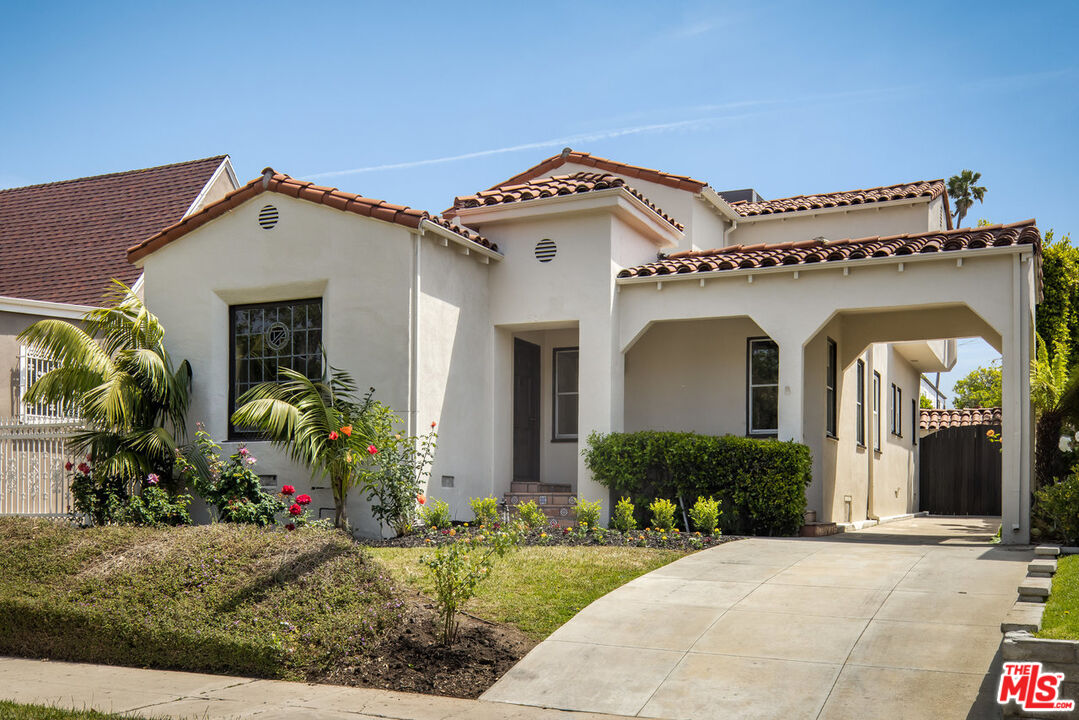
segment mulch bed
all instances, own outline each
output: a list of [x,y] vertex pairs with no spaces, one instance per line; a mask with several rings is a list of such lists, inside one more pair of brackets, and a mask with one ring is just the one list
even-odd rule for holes
[[[550,546],[555,545],[636,547],[681,550],[690,552],[741,539],[743,536],[723,535],[703,536],[699,533],[693,533],[674,531],[668,532],[646,529],[622,532],[600,528],[588,530],[569,528],[551,528],[544,530],[530,530],[525,533],[521,544],[525,546]],[[482,526],[477,527],[461,524],[449,529],[428,530],[421,529],[410,535],[382,540],[360,540],[362,544],[378,547],[428,547],[455,542],[469,535],[482,534],[488,530]]]

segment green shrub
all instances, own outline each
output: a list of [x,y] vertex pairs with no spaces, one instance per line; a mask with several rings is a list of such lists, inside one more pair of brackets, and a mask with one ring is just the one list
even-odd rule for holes
[[246,523],[262,526],[275,525],[277,514],[285,510],[283,496],[267,493],[262,487],[259,475],[252,469],[257,461],[246,447],[242,446],[226,460],[221,459],[221,448],[200,425],[196,435],[197,454],[193,453],[189,456],[177,455],[176,463],[182,477],[193,486],[197,494],[216,510],[216,519],[225,522]]
[[670,531],[674,529],[675,525],[675,516],[677,508],[671,501],[663,498],[657,498],[648,506],[651,513],[652,521],[651,526],[657,530]]
[[593,528],[598,527],[601,510],[601,503],[598,501],[584,501],[577,499],[575,506],[575,514],[577,522],[587,528]]
[[498,502],[496,498],[490,497],[483,498],[472,498],[469,502],[471,508],[474,516],[475,524],[484,525],[492,524],[498,521]]
[[634,515],[635,511],[635,507],[632,501],[627,497],[622,497],[615,506],[613,515],[610,524],[611,528],[623,532],[627,532],[636,529],[637,523]]
[[370,430],[370,440],[378,452],[367,464],[359,466],[357,476],[359,486],[371,505],[371,512],[376,520],[392,529],[397,536],[410,534],[421,507],[418,501],[422,494],[421,489],[429,475],[438,439],[433,425],[427,434],[414,437],[405,436],[401,431],[405,422],[384,404],[371,403],[366,417]]
[[156,484],[150,484],[143,488],[142,494],[131,497],[127,505],[120,514],[121,522],[139,525],[165,525],[174,526],[192,524],[188,508],[193,498],[187,494],[171,494]]
[[452,519],[448,503],[443,500],[427,498],[427,503],[419,508],[419,515],[421,520],[426,527],[431,528],[447,528],[452,524]]
[[1040,534],[1039,540],[1057,542],[1068,545],[1079,545],[1079,477],[1073,469],[1073,474],[1058,482],[1038,490],[1035,494],[1033,513],[1033,523]]
[[539,507],[532,499],[527,502],[516,505],[517,514],[521,520],[531,530],[542,529],[548,526],[549,522],[547,517]]
[[718,501],[711,498],[698,497],[698,499],[688,514],[694,529],[705,535],[712,535],[717,527],[721,513]]
[[706,436],[693,433],[645,431],[633,433],[592,434],[583,453],[586,464],[597,481],[619,493],[627,495],[641,506],[653,497],[714,497],[724,509],[721,519],[722,530],[729,534],[779,535],[797,533],[803,523],[806,504],[805,490],[811,479],[812,461],[809,447],[798,443],[727,436]]

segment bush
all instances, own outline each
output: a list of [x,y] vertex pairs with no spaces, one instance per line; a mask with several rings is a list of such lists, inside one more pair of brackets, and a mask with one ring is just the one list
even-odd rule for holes
[[409,534],[417,517],[421,490],[430,471],[437,442],[433,422],[429,433],[416,437],[406,437],[399,431],[403,421],[386,406],[379,403],[371,403],[367,417],[372,433],[371,441],[376,453],[369,464],[359,468],[359,484],[371,506],[372,515],[381,523],[391,528],[397,536]]
[[799,443],[728,436],[706,436],[693,433],[645,431],[633,433],[592,434],[583,453],[588,467],[597,481],[617,492],[627,494],[640,506],[652,497],[715,497],[724,509],[721,519],[723,531],[730,534],[789,535],[797,533],[803,523],[806,504],[805,489],[811,480],[812,458],[808,447]]
[[427,499],[427,504],[420,507],[419,514],[421,521],[426,527],[434,529],[448,527],[451,525],[452,521],[448,503],[439,499],[435,500]]
[[662,498],[658,498],[648,505],[651,515],[651,526],[657,530],[670,531],[674,529],[675,525],[675,516],[677,508],[671,501]]
[[633,502],[627,497],[622,497],[615,507],[610,524],[611,528],[623,532],[627,532],[636,529],[637,525],[634,515],[635,509]]
[[155,482],[144,487],[142,494],[131,497],[127,505],[120,514],[122,522],[139,525],[165,525],[174,526],[191,524],[191,518],[188,510],[192,497],[187,494],[172,495]]
[[[221,448],[200,425],[196,435],[198,454],[191,457],[177,456],[177,468],[199,495],[215,508],[217,519],[224,522],[247,523],[262,526],[274,525],[276,521],[276,515],[284,510],[286,506],[281,497],[266,492],[253,468],[257,461],[243,445],[225,461],[221,459]],[[196,468],[196,463],[205,466]]]
[[96,467],[92,468],[86,461],[74,468],[71,486],[75,515],[89,520],[90,524],[99,526],[113,524],[146,525],[184,525],[192,523],[187,509],[192,499],[189,494],[172,494],[159,484],[160,478],[151,472],[144,483],[141,494],[129,495],[127,484],[118,477],[107,475]]
[[498,521],[498,503],[496,498],[490,497],[484,498],[472,498],[469,502],[471,508],[474,516],[475,524],[484,525],[492,524]]
[[1077,467],[1070,476],[1052,485],[1046,486],[1035,493],[1033,513],[1033,522],[1040,534],[1039,540],[1047,540],[1069,545],[1079,544],[1079,477],[1076,473]]
[[532,499],[527,502],[516,505],[518,515],[522,522],[530,529],[534,530],[546,528],[549,523],[547,517],[539,507]]
[[575,505],[575,515],[578,523],[588,528],[596,528],[599,523],[599,519],[601,511],[601,503],[598,501],[582,501],[578,499]]
[[712,535],[717,527],[721,513],[719,509],[719,502],[710,497],[707,499],[699,496],[697,501],[688,513],[690,522],[695,530],[700,532],[704,535]]

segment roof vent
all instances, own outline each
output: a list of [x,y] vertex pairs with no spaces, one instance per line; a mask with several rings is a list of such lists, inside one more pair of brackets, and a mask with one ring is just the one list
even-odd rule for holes
[[258,221],[261,227],[266,230],[272,229],[277,224],[279,217],[279,213],[277,208],[271,204],[266,204],[260,211],[258,217]]
[[535,249],[535,255],[537,260],[542,263],[546,263],[553,260],[557,252],[557,247],[554,241],[549,239],[543,239],[536,244]]

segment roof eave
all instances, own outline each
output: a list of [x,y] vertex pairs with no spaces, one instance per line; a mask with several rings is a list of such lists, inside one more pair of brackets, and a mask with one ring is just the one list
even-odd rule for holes
[[421,235],[430,232],[449,242],[453,242],[459,246],[464,254],[475,254],[483,258],[500,261],[504,259],[503,255],[466,238],[428,219],[423,219],[420,223],[418,230]]
[[912,198],[902,198],[893,200],[869,202],[793,211],[789,211],[754,215],[738,216],[738,224],[775,220],[783,220],[798,219],[825,214],[848,213],[853,211],[870,210],[877,210],[888,208],[930,203],[935,197],[928,195],[923,195]]
[[706,186],[695,196],[699,199],[707,203],[711,208],[728,221],[735,222],[741,222],[743,219],[732,206],[728,203],[710,186]]

